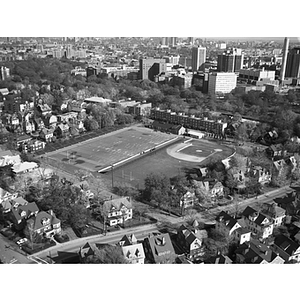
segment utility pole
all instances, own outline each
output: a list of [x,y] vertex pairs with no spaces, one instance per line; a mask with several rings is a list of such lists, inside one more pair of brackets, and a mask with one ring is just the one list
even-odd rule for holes
[[114,188],[114,172],[113,165],[111,165],[112,177],[112,188]]

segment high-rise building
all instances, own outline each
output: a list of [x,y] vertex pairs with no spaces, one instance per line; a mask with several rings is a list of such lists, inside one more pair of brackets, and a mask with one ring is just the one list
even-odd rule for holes
[[288,54],[289,40],[290,39],[286,38],[284,39],[283,54],[281,67],[280,76],[280,81],[282,82],[284,80],[286,71],[287,57]]
[[161,45],[162,44],[164,46],[168,45],[167,44],[167,38],[166,37],[162,37]]
[[231,73],[227,72],[217,72],[209,74],[208,87],[208,93],[211,94],[224,94],[229,93],[234,89],[236,88],[237,80],[237,74],[232,72]]
[[188,42],[190,45],[194,45],[194,37],[188,37]]
[[243,68],[243,61],[244,57],[241,51],[241,49],[231,49],[219,55],[218,56],[217,72],[237,72],[241,69]]
[[294,47],[296,48],[291,49],[288,54],[287,56],[286,69],[285,73],[285,77],[294,78],[299,78],[300,76],[300,47]]
[[192,71],[199,71],[197,70],[203,71],[205,70],[206,52],[206,48],[201,47],[197,46],[192,48]]
[[145,59],[140,59],[140,79],[144,80],[145,79],[154,80],[154,76],[166,71],[166,63],[165,59],[155,58],[147,58]]
[[173,47],[176,45],[176,37],[171,37],[169,40],[169,45]]
[[5,80],[9,78],[10,76],[10,69],[6,67],[2,66],[1,67],[0,78],[1,80]]

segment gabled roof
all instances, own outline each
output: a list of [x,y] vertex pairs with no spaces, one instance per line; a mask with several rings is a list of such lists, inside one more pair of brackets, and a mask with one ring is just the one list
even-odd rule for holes
[[257,211],[251,207],[249,206],[247,206],[243,212],[242,215],[243,216],[247,217],[247,218],[254,213],[257,213]]
[[210,260],[210,263],[217,264],[232,264],[232,260],[227,256],[225,254],[225,256],[223,255],[219,255],[215,257]]
[[286,236],[284,235],[280,235],[276,237],[274,241],[274,244],[280,248],[289,255],[293,255],[296,250],[300,247],[300,245],[295,242]]
[[220,223],[226,224],[224,225],[230,230],[238,223],[236,219],[232,217],[228,214],[226,212],[222,211],[216,218],[215,220]]
[[149,243],[154,260],[156,262],[158,258],[174,256],[175,259],[175,251],[168,233],[165,234],[161,234],[148,237],[145,240],[149,242]]
[[124,205],[127,209],[131,209],[132,208],[132,204],[131,203],[128,199],[127,197],[121,197],[123,198],[119,198],[110,200],[104,202],[103,207],[104,212],[108,213],[109,212],[113,210],[120,210]]
[[44,219],[49,219],[51,225],[56,224],[60,222],[60,220],[56,218],[56,217],[52,211],[48,211],[52,213],[51,214],[47,212],[43,211],[41,211],[34,217],[30,218],[27,222],[27,223],[30,222],[33,224],[33,230],[35,231],[44,227],[43,223],[42,223]]
[[132,245],[137,243],[137,240],[134,234],[130,234],[132,235],[124,235],[120,241],[119,240],[119,244],[122,246],[125,246]]
[[26,205],[28,203],[25,199],[21,197],[18,197],[14,199],[11,199],[4,201],[1,203],[4,210],[4,211],[9,210],[15,205],[22,206],[22,205]]
[[122,251],[124,256],[127,260],[136,259],[141,259],[141,258],[145,259],[145,255],[143,246],[141,243],[137,243],[137,244],[128,245],[126,246],[122,246]]

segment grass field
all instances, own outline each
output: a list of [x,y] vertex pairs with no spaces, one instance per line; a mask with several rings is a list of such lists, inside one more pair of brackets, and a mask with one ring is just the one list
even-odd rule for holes
[[[205,159],[199,163],[192,162],[175,158],[171,156],[167,153],[168,148],[176,146],[174,143],[172,146],[166,147],[121,166],[113,171],[113,176],[111,172],[100,175],[105,181],[107,185],[112,185],[112,176],[114,180],[114,185],[120,185],[129,184],[139,188],[143,188],[144,180],[148,174],[153,173],[165,174],[168,177],[172,177],[180,174],[184,174],[186,169],[196,168],[205,165],[208,159]],[[212,155],[212,151],[225,158],[232,154],[233,150],[223,145],[219,145],[218,143],[198,140],[193,140],[192,142],[193,146],[188,147],[183,150],[188,154],[201,157],[206,157]],[[214,149],[218,149],[223,150],[215,152]],[[202,152],[196,152],[196,150],[202,150]]]
[[[95,172],[105,167],[144,151],[152,148],[162,143],[172,139],[176,136],[168,134],[154,131],[147,128],[134,126],[136,127],[127,128],[101,136],[83,143],[73,145],[69,147],[61,149],[47,155],[49,159],[64,164],[65,168],[70,172],[77,169],[83,169],[91,172]],[[75,158],[70,161],[68,157],[73,151],[77,152]]]

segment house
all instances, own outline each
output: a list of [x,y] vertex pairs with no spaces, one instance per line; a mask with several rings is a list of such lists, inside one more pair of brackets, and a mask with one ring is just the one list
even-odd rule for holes
[[198,180],[197,185],[203,192],[204,193],[209,196],[212,200],[216,200],[217,198],[225,196],[224,195],[224,187],[221,182],[217,181],[199,181]]
[[41,150],[45,148],[46,144],[45,142],[37,139],[34,139],[29,142],[25,144],[23,144],[21,148],[22,148],[22,152],[27,153],[33,153],[37,151]]
[[39,209],[37,206],[35,202],[31,202],[24,205],[21,205],[11,209],[10,214],[10,218],[15,225],[21,224],[23,220],[30,218],[32,216],[37,215],[38,211],[39,213]]
[[270,203],[264,203],[263,206],[262,213],[267,216],[271,218],[273,221],[274,228],[277,227],[281,226],[285,223],[284,222],[286,216],[286,212],[283,208],[279,207],[276,203],[268,204]]
[[58,136],[59,137],[65,136],[69,135],[69,126],[68,124],[60,123],[60,125],[59,123],[54,131],[54,135]]
[[35,124],[31,121],[24,121],[23,124],[23,129],[27,135],[28,134],[29,134],[35,131]]
[[41,119],[43,118],[34,118],[33,120],[36,130],[36,131],[40,131],[41,129],[45,127],[45,124],[43,120]]
[[259,184],[263,185],[267,184],[271,182],[272,177],[269,171],[268,171],[260,166],[253,166],[252,169],[252,173],[251,175],[256,178],[257,178]]
[[134,234],[129,234],[131,235],[124,235],[120,241],[119,240],[119,245],[121,246],[125,246],[132,245],[137,243],[137,240]]
[[81,261],[90,256],[93,256],[94,255],[96,250],[97,250],[97,248],[94,244],[90,244],[88,241],[84,246],[80,247],[79,254]]
[[193,192],[187,191],[181,198],[180,202],[182,210],[183,209],[184,209],[194,206],[198,200],[197,196],[196,198],[195,192]]
[[270,146],[266,149],[266,153],[272,158],[276,158],[285,156],[287,153],[287,152],[284,148],[282,144],[275,144]]
[[50,128],[51,129],[44,128],[39,132],[39,136],[43,141],[47,142],[47,143],[52,141],[53,139],[54,129]]
[[103,206],[103,210],[104,218],[106,219],[106,223],[110,226],[112,226],[123,223],[128,220],[133,218],[132,217],[132,205],[128,198],[126,197],[122,197],[124,198],[120,198],[109,200],[104,202]]
[[236,256],[236,263],[243,264],[283,264],[284,260],[274,251],[269,247],[267,245],[263,244],[257,240],[253,239],[253,240],[244,243],[237,248],[235,252]]
[[22,136],[18,136],[15,141],[16,143],[16,147],[18,148],[23,144],[25,144],[31,141],[32,139],[32,137],[28,135],[20,135]]
[[68,111],[79,112],[81,112],[84,108],[85,110],[86,104],[86,103],[82,101],[72,100],[68,102]]
[[4,202],[2,201],[12,200],[16,199],[18,197],[18,193],[14,192],[11,192],[4,189],[0,187],[0,203]]
[[22,197],[18,197],[14,199],[9,199],[4,201],[1,203],[3,210],[4,213],[7,213],[11,211],[11,209],[15,209],[22,205],[26,205],[29,203]]
[[197,235],[197,229],[192,230],[188,229],[185,225],[181,225],[179,229],[177,231],[177,241],[179,246],[183,249],[186,254],[188,259],[192,261],[199,259],[202,254],[203,256],[202,245],[202,235]]
[[90,200],[93,199],[94,195],[89,188],[87,181],[83,181],[72,185],[72,189],[76,188],[78,189],[81,196],[81,200],[87,209],[88,208],[90,207]]
[[45,125],[47,128],[51,128],[54,129],[56,127],[58,120],[57,116],[55,115],[50,114],[52,113],[48,113],[48,114],[44,116],[43,120]]
[[233,262],[228,256],[220,254],[220,255],[217,256],[209,259],[205,261],[205,264],[232,264]]
[[78,113],[76,112],[69,112],[67,113],[62,114],[58,115],[57,114],[57,119],[59,123],[74,123],[77,119]]
[[37,168],[38,168],[38,164],[34,162],[26,162],[28,161],[20,163],[19,164],[15,164],[12,168],[12,169],[16,174],[17,175],[21,175],[25,173],[30,172]]
[[279,174],[287,167],[287,165],[284,159],[280,159],[280,160],[273,161],[273,164],[275,168]]
[[171,264],[175,262],[176,256],[175,251],[168,233],[164,233],[166,234],[153,235],[148,237],[144,239],[143,243],[145,255],[146,255],[146,259],[151,263],[160,264]]
[[216,229],[221,232],[225,235],[228,236],[232,235],[234,231],[241,227],[241,226],[236,219],[232,217],[228,214],[222,210],[216,218]]
[[121,247],[123,255],[128,262],[132,264],[144,264],[145,260],[145,256],[144,249],[142,243],[137,243],[135,244],[124,246]]
[[[234,232],[234,238],[240,245],[251,240],[251,230],[246,228],[247,227],[238,227]],[[239,224],[241,225],[239,219]]]
[[275,238],[273,246],[274,251],[280,255],[280,257],[284,259],[285,263],[291,262],[295,262],[299,263],[300,261],[300,245],[284,235],[280,235]]
[[246,224],[246,228],[251,230],[252,233],[264,239],[268,238],[271,234],[272,236],[274,226],[273,225],[273,220],[269,217],[268,217],[249,206],[247,206],[243,212],[242,214],[242,218]]
[[56,217],[52,210],[50,210],[47,212],[43,211],[39,212],[33,217],[27,220],[27,222],[26,226],[30,233],[31,234],[38,233],[36,234],[43,235],[48,238],[50,237],[61,232],[61,224],[60,220]]
[[48,104],[44,103],[45,104],[41,103],[36,106],[36,107],[39,112],[43,115],[45,116],[46,115],[52,112],[52,110],[50,106]]
[[3,167],[3,166],[19,164],[21,163],[21,159],[20,155],[5,155],[0,158],[0,166]]

